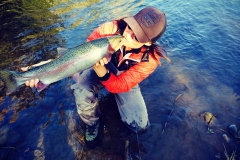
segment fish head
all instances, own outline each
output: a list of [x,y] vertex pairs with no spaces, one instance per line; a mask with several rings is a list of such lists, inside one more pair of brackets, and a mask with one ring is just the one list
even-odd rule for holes
[[108,49],[109,53],[113,53],[118,50],[120,49],[123,44],[123,36],[119,35],[113,35],[115,36],[111,36],[107,37],[107,38],[109,42],[109,48]]

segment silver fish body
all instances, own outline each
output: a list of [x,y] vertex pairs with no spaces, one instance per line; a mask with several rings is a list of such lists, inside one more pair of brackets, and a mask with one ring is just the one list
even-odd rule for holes
[[35,67],[25,72],[18,73],[10,71],[0,71],[0,78],[5,82],[6,88],[6,93],[8,94],[12,93],[15,89],[17,87],[29,80],[38,78],[40,81],[38,89],[41,90],[42,87],[58,81],[62,79],[70,76],[74,74],[85,70],[93,66],[99,60],[107,55],[109,46],[115,51],[119,49],[122,45],[122,36],[111,36],[107,37],[98,39],[88,42],[82,44],[72,49],[67,50],[65,54],[58,58],[50,62],[40,66]]

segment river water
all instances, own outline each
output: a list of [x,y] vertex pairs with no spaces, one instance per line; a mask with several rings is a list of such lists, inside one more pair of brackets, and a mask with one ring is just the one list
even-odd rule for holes
[[[162,60],[162,65],[158,67],[154,73],[140,84],[143,96],[147,105],[151,127],[145,134],[137,135],[131,132],[122,124],[113,95],[109,94],[103,94],[101,100],[102,122],[103,126],[100,132],[102,143],[94,150],[89,150],[84,146],[82,123],[76,111],[72,92],[69,86],[74,82],[67,78],[51,85],[45,90],[39,93],[35,90],[23,85],[15,92],[9,96],[4,96],[4,91],[0,91],[0,159],[89,159],[125,159],[125,142],[129,140],[129,158],[136,159],[170,160],[197,159],[201,160],[226,159],[232,155],[238,160],[240,156],[240,138],[230,132],[229,125],[235,125],[240,130],[240,38],[240,1],[206,0],[179,1],[175,0],[141,1],[121,1],[115,0],[111,1],[91,0],[86,1],[54,0],[42,0],[20,1],[2,0],[0,4],[1,12],[0,31],[0,69],[17,70],[22,66],[34,64],[57,56],[56,51],[58,47],[72,48],[84,42],[93,29],[104,22],[134,14],[142,8],[148,5],[154,6],[162,10],[166,13],[168,23],[166,32],[158,42],[167,52],[172,62],[168,63]],[[210,116],[210,121],[206,119],[207,112]]]

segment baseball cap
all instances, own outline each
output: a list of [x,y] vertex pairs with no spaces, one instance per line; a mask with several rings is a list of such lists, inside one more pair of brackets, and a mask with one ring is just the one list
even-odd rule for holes
[[127,17],[123,19],[131,28],[135,35],[138,41],[142,43],[150,42],[156,42],[159,37],[163,34],[166,28],[166,18],[165,13],[160,10],[150,6],[148,7],[147,7],[138,12],[136,15]]

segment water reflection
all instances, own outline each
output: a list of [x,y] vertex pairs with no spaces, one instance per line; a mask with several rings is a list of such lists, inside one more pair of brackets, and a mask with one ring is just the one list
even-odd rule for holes
[[[40,93],[23,85],[18,91],[8,97],[0,95],[0,158],[5,159],[14,159],[18,158],[27,159],[41,158],[50,159],[86,159],[91,158],[122,159],[124,155],[124,146],[126,139],[129,139],[129,147],[131,156],[135,159],[191,159],[196,157],[200,159],[225,159],[223,143],[229,155],[236,149],[239,158],[239,139],[235,138],[228,131],[229,124],[236,124],[239,128],[239,60],[239,28],[237,15],[239,10],[234,7],[237,2],[199,1],[188,2],[168,1],[96,1],[47,0],[43,1],[14,1],[6,0],[0,2],[1,23],[0,27],[0,68],[15,70],[24,65],[30,65],[56,56],[56,48],[60,46],[69,48],[74,47],[84,42],[93,29],[103,22],[135,13],[143,6],[152,5],[163,9],[166,13],[168,20],[167,31],[159,42],[166,48],[172,61],[169,65],[164,62],[152,75],[141,84],[142,93],[147,105],[151,126],[147,134],[137,136],[128,132],[121,122],[114,99],[111,94],[106,101],[101,102],[102,120],[103,124],[101,132],[103,141],[99,148],[93,151],[87,150],[84,146],[83,131],[70,88],[71,80],[65,79],[52,85],[46,90]],[[214,124],[210,126],[214,133],[207,133],[207,126],[200,115],[206,111],[213,113],[216,117]],[[222,137],[224,133],[231,140],[227,142]],[[182,95],[173,106],[174,102],[180,94]],[[217,6],[218,14],[215,14],[216,8]],[[235,19],[230,17],[235,15]]]
[[[125,140],[120,138],[126,137],[126,129],[122,124],[119,128],[120,118],[116,107],[111,116],[105,115],[104,124],[105,146],[94,153],[84,148],[83,131],[78,114],[77,114],[70,86],[73,82],[67,78],[51,86],[46,90],[39,93],[34,89],[22,86],[15,92],[9,96],[4,96],[4,86],[1,80],[0,109],[0,154],[1,158],[6,159],[24,158],[29,159],[40,159],[44,158],[53,159],[57,157],[64,159],[67,157],[70,159],[79,159],[82,157],[100,156],[112,158],[114,157],[122,159]],[[14,1],[6,0],[0,2],[1,12],[1,30],[0,45],[0,69],[18,70],[22,66],[34,64],[40,61],[57,57],[56,48],[60,46],[69,48],[74,47],[84,42],[86,38],[97,25],[106,21],[122,17],[129,14],[135,6],[140,6],[144,1],[135,2],[115,1],[109,2],[107,6],[105,2],[95,0],[85,1],[74,1],[69,0],[63,1],[52,0],[40,1]],[[113,123],[107,123],[111,119],[116,117],[118,114],[118,120]],[[111,100],[107,107],[117,106]],[[128,9],[120,6],[130,4]],[[106,151],[108,155],[103,155]]]
[[56,48],[56,45],[63,45],[64,41],[56,34],[59,32],[59,28],[63,26],[58,17],[47,10],[51,5],[43,1],[39,2],[40,1],[2,1],[1,4],[2,9],[1,10],[1,34],[1,42],[0,46],[1,50],[1,60],[0,67],[3,68],[9,67],[11,69],[16,69],[18,66],[26,64],[33,64],[40,60],[49,58],[54,57],[56,53],[52,51]]
[[[1,10],[0,9],[1,21],[0,30],[2,34],[0,36],[0,68],[3,69],[18,70],[21,66],[34,64],[40,61],[56,57],[56,48],[59,46],[64,46],[65,42],[58,34],[64,24],[59,19],[59,17],[49,11],[48,8],[52,6],[52,4],[44,1],[14,1],[6,0],[0,2]],[[28,153],[29,157],[35,156],[36,158],[39,154],[38,151],[33,151],[32,148],[41,147],[40,144],[35,144],[32,140],[35,136],[27,138],[32,133],[40,138],[39,142],[43,142],[43,135],[45,135],[37,130],[35,125],[37,121],[35,119],[36,114],[32,114],[30,108],[33,108],[39,105],[44,98],[46,91],[39,93],[27,87],[22,86],[18,91],[14,92],[11,96],[7,97],[4,96],[3,90],[1,90],[0,107],[1,105],[0,122],[1,126],[0,131],[0,136],[1,158],[6,159],[14,159],[19,156],[19,152],[23,156]],[[45,121],[44,119],[43,130],[50,124],[51,120]],[[10,149],[5,150],[4,147],[10,147]],[[23,144],[29,142],[32,144],[25,145]],[[24,146],[20,147],[22,143]],[[22,148],[21,150],[16,148]],[[1,87],[3,89],[2,84]]]
[[[55,50],[58,44],[63,46],[64,42],[59,35],[57,35],[62,24],[57,16],[49,12],[48,8],[52,5],[43,1],[2,1],[0,5],[2,9],[1,10],[1,30],[0,45],[0,68],[3,69],[7,68],[11,70],[17,70],[21,66],[34,64],[40,61],[45,59],[54,58],[56,54]],[[6,107],[9,112],[12,111],[12,118],[9,123],[12,123],[17,120],[18,112],[31,106],[37,106],[33,102],[40,98],[33,96],[35,93],[28,88],[22,87],[18,92],[14,93],[12,98],[10,101],[10,97],[1,98],[1,103]],[[40,94],[43,99],[44,91]],[[3,95],[3,92],[0,93]]]

